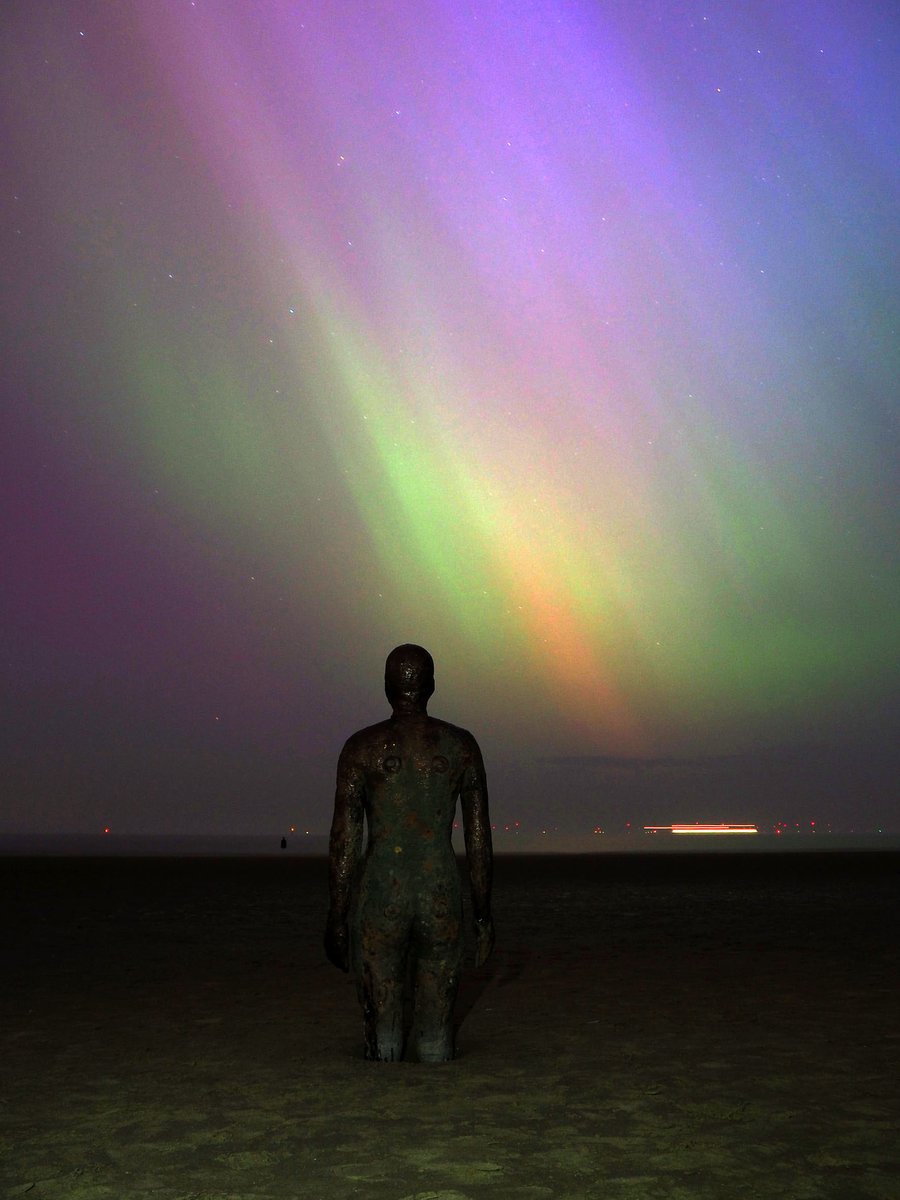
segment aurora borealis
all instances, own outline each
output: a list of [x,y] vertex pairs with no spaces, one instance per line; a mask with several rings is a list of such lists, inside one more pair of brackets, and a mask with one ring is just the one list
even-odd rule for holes
[[402,640],[427,645],[438,664],[433,713],[473,729],[482,744],[502,811],[504,762],[534,757],[719,755],[761,747],[885,739],[896,713],[898,646],[897,22],[888,5],[825,0],[735,3],[290,2],[286,0],[23,1],[3,6],[3,190],[3,634],[12,716],[5,733],[20,807],[8,823],[250,828],[283,812],[326,827],[333,765],[344,736],[385,714],[380,679],[386,651]]

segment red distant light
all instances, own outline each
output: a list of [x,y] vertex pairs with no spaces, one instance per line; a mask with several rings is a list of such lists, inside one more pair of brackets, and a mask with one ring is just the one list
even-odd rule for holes
[[110,827],[106,826],[105,825],[103,832],[105,834],[109,834],[110,832]]

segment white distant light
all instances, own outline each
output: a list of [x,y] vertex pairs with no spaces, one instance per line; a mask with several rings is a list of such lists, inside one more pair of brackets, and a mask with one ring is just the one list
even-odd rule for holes
[[758,834],[759,830],[755,824],[732,824],[726,823],[708,824],[694,823],[651,826],[644,826],[644,830],[648,832],[668,832],[679,835],[737,835]]

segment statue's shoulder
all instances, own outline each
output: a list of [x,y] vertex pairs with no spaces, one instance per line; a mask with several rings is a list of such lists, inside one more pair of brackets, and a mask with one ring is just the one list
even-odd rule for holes
[[389,721],[383,721],[357,731],[347,739],[341,753],[342,757],[364,757],[370,749],[382,743],[389,726]]
[[471,754],[480,753],[477,741],[472,733],[466,729],[436,718],[432,718],[435,725],[439,727],[442,736],[454,744],[460,751]]

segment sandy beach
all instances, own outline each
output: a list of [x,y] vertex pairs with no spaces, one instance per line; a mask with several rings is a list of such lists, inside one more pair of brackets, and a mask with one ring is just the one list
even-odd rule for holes
[[498,857],[495,882],[497,953],[481,971],[467,970],[458,1005],[458,1059],[445,1066],[369,1064],[362,1059],[361,1019],[352,982],[329,965],[320,946],[326,901],[326,865],[323,859],[7,859],[1,862],[4,973],[0,1027],[0,1195],[64,1200],[287,1200],[294,1197],[364,1197],[370,1200],[748,1200],[895,1200],[900,1194],[900,1005],[900,860],[895,853]]

